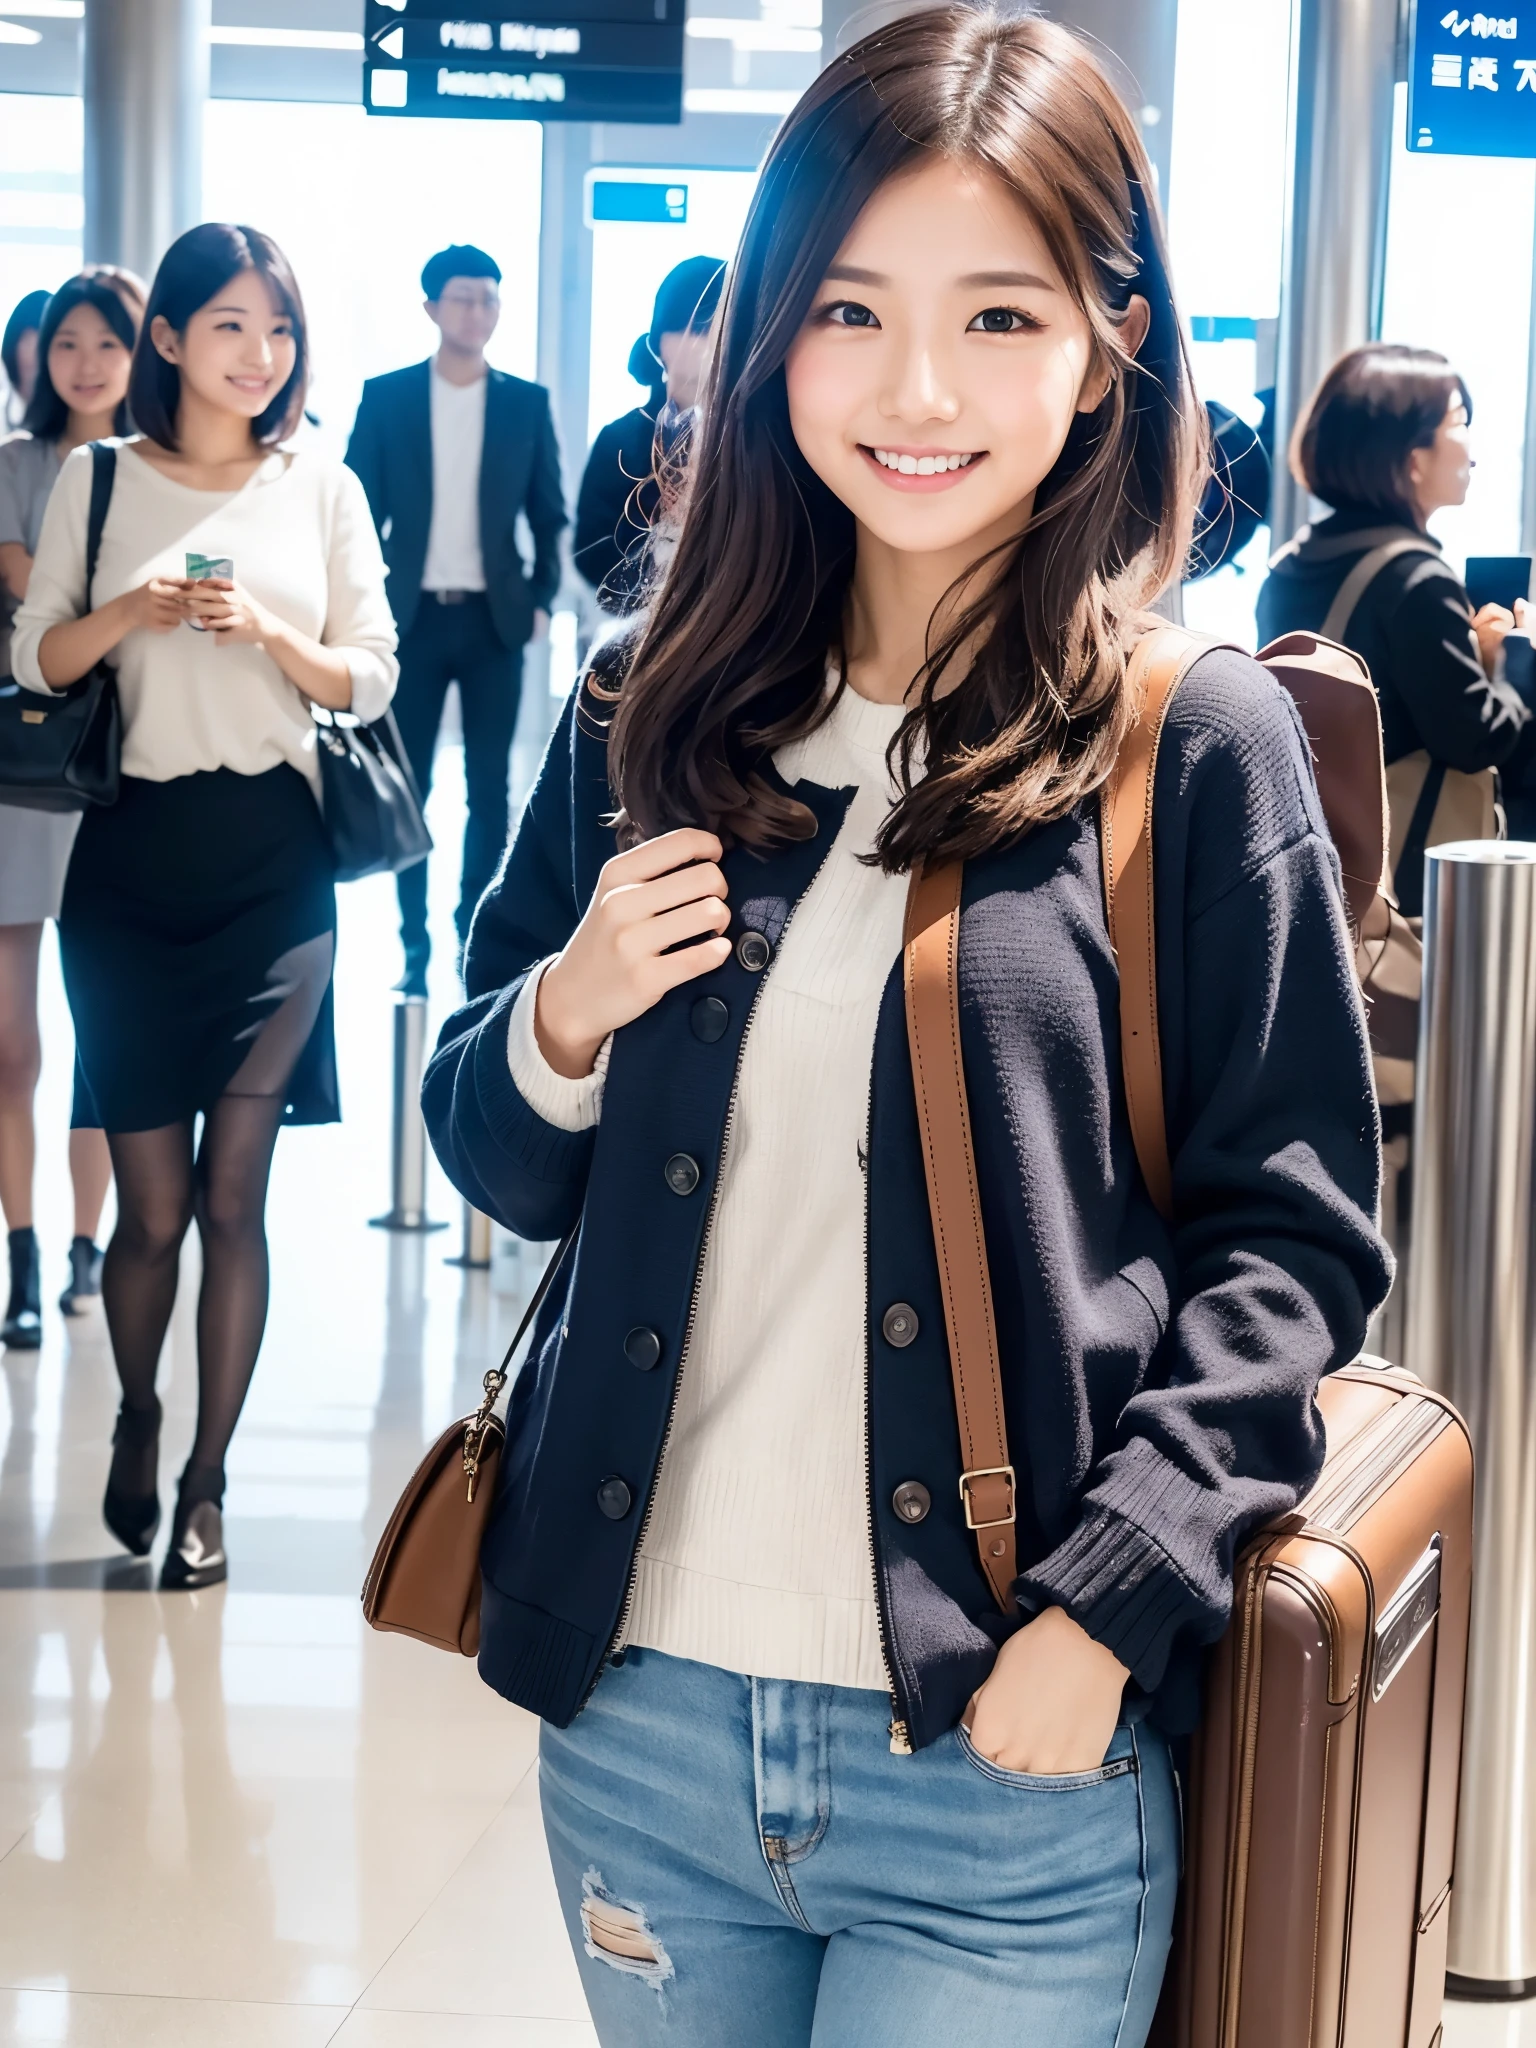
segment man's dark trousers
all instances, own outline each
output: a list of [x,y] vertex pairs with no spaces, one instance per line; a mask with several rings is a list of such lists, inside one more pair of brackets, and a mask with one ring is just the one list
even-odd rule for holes
[[[433,755],[449,682],[458,682],[461,705],[467,802],[460,891],[455,924],[462,945],[477,902],[499,865],[509,831],[509,757],[518,715],[522,675],[522,648],[508,648],[497,634],[484,593],[454,593],[450,603],[424,590],[417,613],[399,648],[400,678],[393,706],[400,733],[423,800],[430,789]],[[427,862],[420,862],[396,876],[407,959],[425,959],[427,944]]]

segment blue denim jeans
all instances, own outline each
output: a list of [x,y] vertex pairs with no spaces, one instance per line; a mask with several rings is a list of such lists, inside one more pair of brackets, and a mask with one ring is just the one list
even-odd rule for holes
[[1165,1743],[1147,1728],[1120,1727],[1101,1769],[1068,1777],[1029,1777],[982,1759],[959,1730],[911,1757],[890,1754],[887,1698],[871,1691],[752,1678],[638,1649],[607,1670],[570,1729],[543,1728],[540,1774],[544,1822],[566,1923],[603,2048],[934,2048],[1144,2048],[1170,1941],[1180,1851],[1177,1791]]

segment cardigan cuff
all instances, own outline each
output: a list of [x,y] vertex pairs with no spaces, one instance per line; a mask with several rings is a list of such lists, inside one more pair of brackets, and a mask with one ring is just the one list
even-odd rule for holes
[[511,1013],[527,979],[521,976],[506,989],[477,1029],[473,1053],[473,1081],[476,1103],[487,1134],[512,1164],[540,1181],[563,1182],[583,1179],[591,1162],[592,1130],[566,1131],[549,1122],[524,1098],[513,1078],[508,1060],[508,1033]]
[[1132,1436],[1097,1471],[1074,1528],[1051,1553],[1016,1582],[1022,1606],[1059,1605],[1120,1658],[1149,1693],[1161,1684],[1169,1658],[1181,1634],[1200,1646],[1216,1641],[1232,1610],[1232,1555],[1245,1530],[1292,1507],[1315,1473],[1305,1474],[1297,1484],[1281,1481],[1219,1484],[1187,1472],[1146,1438]]
[[510,1073],[523,1099],[540,1118],[560,1130],[573,1133],[589,1130],[599,1122],[613,1034],[603,1040],[590,1075],[575,1080],[559,1074],[550,1066],[537,1042],[535,1021],[538,987],[553,955],[530,969],[511,1011],[507,1037],[507,1056]]
[[1016,1594],[1026,1611],[1060,1606],[1089,1634],[1113,1652],[1146,1692],[1155,1691],[1162,1680],[1180,1629],[1209,1620],[1207,1604],[1192,1590],[1162,1547],[1134,1523],[1111,1511],[1089,1504],[1076,1528],[1056,1550],[1016,1581]]

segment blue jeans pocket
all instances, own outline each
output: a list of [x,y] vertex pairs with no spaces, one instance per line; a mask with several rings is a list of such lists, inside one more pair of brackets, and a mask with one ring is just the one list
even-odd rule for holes
[[[1094,1787],[1118,1778],[1134,1774],[1138,1766],[1134,1751],[1121,1755],[1108,1757],[1101,1766],[1086,1772],[1055,1775],[1039,1775],[1010,1770],[981,1755],[963,1723],[955,1728],[955,1737],[964,1758],[979,1774],[995,1783],[1020,1790],[1046,1794],[1067,1793]],[[1112,1748],[1117,1746],[1124,1731],[1118,1731]]]

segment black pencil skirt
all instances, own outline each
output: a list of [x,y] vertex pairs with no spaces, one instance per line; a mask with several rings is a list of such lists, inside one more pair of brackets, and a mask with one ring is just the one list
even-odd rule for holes
[[317,804],[307,780],[289,765],[251,776],[223,769],[157,782],[124,776],[117,804],[86,812],[73,852],[60,913],[60,953],[78,1041],[73,1124],[129,1133],[187,1120],[226,1093],[284,1093],[286,1122],[321,1123],[339,1118],[330,976],[336,924],[333,863]]

